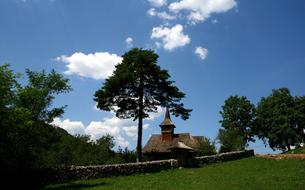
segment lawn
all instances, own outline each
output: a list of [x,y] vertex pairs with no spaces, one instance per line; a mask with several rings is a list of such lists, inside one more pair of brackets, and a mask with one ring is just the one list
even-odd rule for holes
[[261,190],[289,190],[303,190],[305,187],[305,160],[296,159],[278,160],[252,157],[240,160],[216,164],[214,164],[200,168],[186,169],[178,169],[160,172],[160,173],[132,175],[134,176],[117,177],[83,181],[78,181],[66,184],[55,185],[44,188],[48,190],[103,190],[138,189],[150,190],[160,189],[164,190],[168,189],[175,190],[183,190],[187,189],[192,190],[222,190],[226,189],[231,190],[250,190],[254,189]]

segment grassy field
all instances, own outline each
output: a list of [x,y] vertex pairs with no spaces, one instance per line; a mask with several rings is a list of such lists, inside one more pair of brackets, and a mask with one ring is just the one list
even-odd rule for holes
[[234,161],[210,165],[202,168],[186,169],[179,169],[167,171],[163,171],[159,173],[135,175],[133,176],[117,177],[102,179],[83,181],[78,181],[66,184],[54,185],[44,188],[50,190],[87,190],[133,189],[154,190],[158,189],[167,190],[183,190],[187,189],[192,190],[222,190],[226,189],[231,190],[284,190],[304,190],[305,186],[305,160],[295,159],[280,160],[268,159],[252,157],[250,158]]
[[299,148],[297,148],[293,150],[286,152],[284,153],[287,154],[305,154],[305,148],[303,147]]

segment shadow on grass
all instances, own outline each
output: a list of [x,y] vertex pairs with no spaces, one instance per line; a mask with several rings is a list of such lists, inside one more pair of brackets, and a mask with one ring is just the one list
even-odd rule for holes
[[111,185],[111,184],[103,182],[99,182],[101,183],[88,184],[76,183],[70,183],[57,186],[49,187],[43,188],[46,190],[80,190],[84,188],[90,188],[100,186],[106,186]]

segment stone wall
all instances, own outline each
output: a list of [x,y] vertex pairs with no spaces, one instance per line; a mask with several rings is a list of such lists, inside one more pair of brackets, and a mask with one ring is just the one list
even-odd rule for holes
[[[178,168],[178,160],[172,159],[164,160],[135,163],[118,164],[108,165],[86,166],[77,166],[54,168],[40,170],[35,172],[36,179],[40,181],[44,184],[55,183],[60,183],[67,182],[73,180],[82,180],[100,178],[116,176],[125,175],[130,175],[138,173],[147,173],[158,172],[162,170],[166,170],[176,168]],[[201,166],[213,163],[222,162],[244,158],[254,156],[254,150],[247,150],[245,151],[241,151],[225,153],[209,156],[195,157],[194,162],[194,166],[199,165]]]
[[195,159],[200,166],[205,165],[213,163],[222,162],[233,160],[236,160],[249,157],[254,156],[254,150],[246,150],[244,151],[239,151],[224,153],[209,156],[195,157]]
[[123,175],[130,175],[138,173],[145,173],[158,172],[162,170],[166,170],[176,168],[178,167],[178,161],[173,159],[168,160],[150,161],[146,162],[136,163],[116,164],[108,165],[84,166],[76,166],[56,168],[40,170],[39,172],[42,173],[43,179],[41,179],[44,184],[53,183],[60,183],[69,181],[74,180],[82,180],[100,178],[116,176]]

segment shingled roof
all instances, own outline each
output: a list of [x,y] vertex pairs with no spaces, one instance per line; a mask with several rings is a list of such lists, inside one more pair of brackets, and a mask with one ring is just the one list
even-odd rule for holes
[[156,152],[161,153],[166,153],[170,152],[170,148],[177,147],[179,146],[179,142],[181,142],[188,147],[195,149],[199,139],[204,138],[200,136],[193,137],[188,133],[182,133],[180,134],[175,134],[173,140],[171,141],[162,141],[162,135],[158,135],[156,134],[152,135],[147,143],[144,147],[143,149],[143,153],[152,153]]

